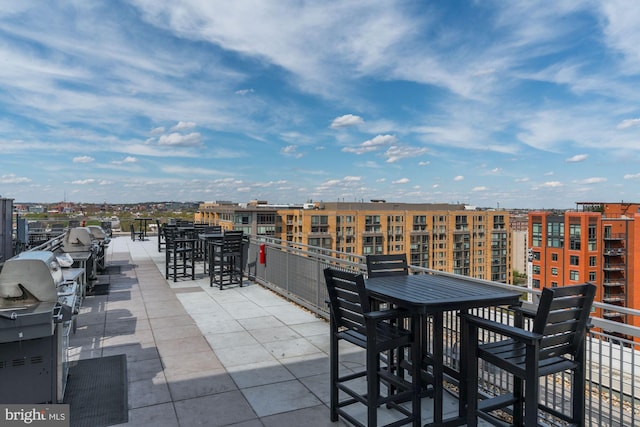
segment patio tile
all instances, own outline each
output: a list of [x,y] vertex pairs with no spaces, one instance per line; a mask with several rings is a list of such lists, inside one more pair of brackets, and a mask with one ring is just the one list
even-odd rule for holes
[[313,322],[297,324],[290,325],[289,327],[304,337],[319,336],[324,336],[329,337],[329,323],[323,320],[318,320]]
[[197,372],[180,375],[173,375],[167,372],[167,381],[173,401],[177,401],[214,394],[237,390],[237,386],[230,375],[222,368],[214,370]]
[[171,402],[171,398],[167,384],[164,377],[160,378],[156,378],[130,382],[128,388],[128,394],[129,408],[131,409],[154,405],[161,403]]
[[147,360],[159,358],[159,354],[156,346],[152,343],[150,343],[143,345],[139,343],[131,343],[133,344],[128,344],[109,346],[105,346],[102,351],[102,356],[108,356],[120,354],[125,354],[127,358],[127,362],[134,362],[143,360]]
[[330,363],[328,354],[321,352],[317,352],[315,353],[283,359],[279,361],[294,375],[298,378],[302,378],[319,374],[324,374],[328,376],[330,369]]
[[245,388],[286,381],[294,380],[295,378],[288,370],[279,363],[274,360],[269,362],[259,362],[240,365],[227,368],[231,376],[240,389]]
[[232,318],[237,319],[242,319],[259,317],[263,317],[268,315],[269,313],[259,306],[250,301],[241,301],[239,302],[235,302],[225,303],[223,308]]
[[156,343],[158,351],[163,358],[182,355],[185,353],[185,348],[188,351],[193,353],[211,351],[208,341],[199,333],[197,335],[174,339],[162,340],[156,338]]
[[188,325],[196,324],[192,317],[187,314],[183,314],[181,315],[164,317],[154,318],[148,319],[152,329],[170,327],[180,327]]
[[157,405],[147,406],[129,410],[128,419],[128,423],[120,424],[111,427],[174,427],[178,426],[178,421],[173,404],[169,402]]
[[156,379],[160,379],[164,380],[164,376],[161,362],[159,358],[144,360],[131,362],[127,362],[127,376],[129,382],[133,382],[143,380]]
[[275,362],[276,360],[270,352],[265,349],[261,344],[254,345],[238,346],[231,348],[224,348],[216,350],[216,354],[224,366],[228,369],[233,366],[244,365],[252,363],[265,362]]
[[186,351],[181,355],[160,358],[168,376],[186,375],[199,372],[219,369],[223,367],[215,354],[211,351],[191,353]]
[[268,416],[261,419],[264,427],[270,427],[293,426],[300,424],[300,420],[304,420],[304,427],[344,427],[349,426],[343,420],[333,423],[330,419],[330,412],[328,407],[324,405],[317,405],[311,407],[275,415]]
[[315,406],[321,403],[303,384],[296,380],[289,381],[243,389],[242,392],[258,416],[261,417],[300,409]]
[[202,336],[202,335],[199,329],[196,325],[186,325],[179,327],[171,326],[164,328],[153,328],[153,335],[157,341],[173,340],[181,338]]
[[304,338],[297,338],[295,339],[291,339],[284,341],[276,341],[264,343],[264,347],[275,357],[280,360],[293,357],[317,353],[319,349]]
[[256,419],[256,415],[249,404],[244,397],[239,391],[229,391],[231,392],[222,393],[179,401],[174,403],[178,419],[181,426],[226,426]]
[[259,329],[255,329],[250,331],[251,335],[255,337],[258,342],[263,343],[268,343],[273,342],[295,340],[302,337],[290,328],[285,326],[279,326],[277,327],[272,327]]
[[238,321],[244,328],[251,331],[260,329],[281,327],[286,326],[274,316],[268,315],[270,316],[256,317],[255,318],[239,319]]
[[241,331],[237,332],[223,333],[205,335],[205,338],[211,347],[216,352],[221,349],[239,346],[254,345],[258,344],[258,342],[248,331]]

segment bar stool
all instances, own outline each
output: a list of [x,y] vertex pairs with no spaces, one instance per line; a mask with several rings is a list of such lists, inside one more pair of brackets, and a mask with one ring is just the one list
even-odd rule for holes
[[165,227],[166,257],[165,276],[168,281],[171,277],[175,283],[178,277],[195,279],[195,249],[196,239],[185,235],[176,227]]
[[221,239],[210,240],[208,246],[210,265],[209,272],[210,284],[211,288],[216,282],[221,290],[225,286],[235,284],[242,286],[243,272],[243,231],[225,231]]

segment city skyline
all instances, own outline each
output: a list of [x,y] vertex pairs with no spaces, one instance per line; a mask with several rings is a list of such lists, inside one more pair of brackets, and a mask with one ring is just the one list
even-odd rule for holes
[[4,2],[0,12],[0,112],[0,195],[21,202],[134,203],[138,200],[206,201],[259,199],[275,203],[384,199],[390,202],[425,203],[463,203],[475,206],[530,209],[573,208],[576,202],[640,200],[640,109],[637,105],[640,84],[640,11],[628,1],[482,2],[449,1],[419,2],[228,2],[135,0],[100,2]]

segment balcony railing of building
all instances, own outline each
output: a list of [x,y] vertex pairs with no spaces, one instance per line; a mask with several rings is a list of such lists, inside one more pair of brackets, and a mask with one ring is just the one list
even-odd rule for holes
[[[586,426],[628,426],[640,424],[640,368],[640,328],[612,320],[593,317],[586,342],[587,366],[586,379]],[[325,302],[327,296],[322,270],[328,266],[365,273],[366,267],[363,256],[345,253],[259,236],[253,238],[247,248],[247,271],[250,278],[326,319],[329,314]],[[547,405],[563,411],[571,400],[568,373],[548,378],[541,384],[541,395]],[[457,369],[459,361],[459,325],[457,313],[452,312],[445,315],[445,364],[451,369]],[[508,387],[512,379],[499,370],[486,370],[483,376],[482,390],[486,395]],[[618,314],[626,316],[627,320],[639,318],[640,310],[596,302],[595,306],[608,314],[607,318],[614,318]],[[504,310],[480,310],[477,314],[507,323],[514,321]],[[528,300],[537,301],[540,292],[521,287],[525,306]],[[429,274],[451,276],[452,274],[412,266],[412,274]],[[511,285],[453,275],[461,280],[469,280],[514,289]],[[266,246],[266,264],[259,264],[258,257],[259,246],[263,242]],[[448,383],[452,393],[456,394],[456,381],[450,377]],[[547,423],[551,425],[563,425],[550,418]]]

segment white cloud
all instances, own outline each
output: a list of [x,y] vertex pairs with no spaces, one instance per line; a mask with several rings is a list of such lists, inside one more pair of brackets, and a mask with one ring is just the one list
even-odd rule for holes
[[136,163],[138,161],[137,158],[130,156],[128,156],[124,158],[122,162],[125,163]]
[[302,153],[297,152],[297,146],[293,145],[289,145],[281,149],[282,154],[292,157],[296,158],[300,158],[304,156],[303,155]]
[[10,184],[27,183],[32,181],[32,180],[26,177],[19,177],[14,174],[8,174],[0,176],[0,183],[5,184]]
[[422,161],[417,164],[420,166],[426,166],[430,165],[431,162],[429,161]]
[[406,184],[410,182],[411,181],[407,178],[401,178],[401,179],[393,181],[391,182],[394,184]]
[[349,127],[363,124],[364,120],[360,117],[352,114],[348,114],[336,118],[331,122],[330,128],[337,129]]
[[640,126],[640,118],[635,118],[637,119],[626,119],[621,122],[617,125],[617,129],[626,129],[632,127]]
[[464,180],[464,176],[460,175],[456,176],[455,176],[453,180],[456,181],[460,181]]
[[529,182],[530,180],[530,178],[526,177],[522,177],[524,178],[519,178],[515,179],[515,182]]
[[109,185],[113,184],[113,181],[105,180],[101,180],[99,183],[99,185]]
[[395,144],[397,142],[397,138],[392,135],[377,135],[377,136],[360,144],[359,146],[355,147],[346,147],[341,150],[344,152],[349,152],[357,154],[363,154],[369,152],[376,151],[387,145]]
[[553,176],[554,174],[554,172],[552,171],[548,171],[550,172],[546,172],[545,171],[544,176]]
[[169,130],[172,132],[186,130],[191,129],[196,127],[196,123],[194,122],[189,122],[179,121],[178,123]]
[[154,128],[149,132],[153,135],[161,134],[165,132],[165,128],[163,127],[158,127]]
[[434,184],[433,183],[432,188],[436,189],[440,187],[440,185],[438,184]]
[[393,163],[406,158],[413,158],[424,154],[428,151],[426,148],[403,146],[390,146],[383,156],[387,157],[387,163]]
[[477,192],[487,191],[489,189],[485,186],[479,186],[472,188],[472,190],[470,191]]
[[606,182],[608,178],[600,177],[592,177],[586,179],[573,181],[576,183],[579,184],[592,184]]
[[162,135],[158,141],[158,145],[177,146],[196,146],[201,145],[202,142],[200,133],[196,133],[196,132],[185,135],[183,135],[175,132],[168,135]]
[[493,173],[497,173],[501,172],[501,168],[497,167],[493,169],[489,172]]
[[638,174],[625,174],[624,177],[625,180],[638,179],[640,179],[640,173],[636,173]]
[[557,181],[549,181],[540,185],[540,187],[553,188],[555,188],[563,186],[561,182]]
[[95,160],[93,157],[87,156],[78,156],[73,158],[73,163],[90,163],[94,161]]
[[254,89],[250,88],[251,89],[246,89],[238,90],[234,93],[236,94],[241,95],[246,95],[252,93],[254,93]]
[[80,185],[85,185],[94,183],[96,180],[91,178],[90,179],[76,180],[72,181],[71,184]]
[[570,163],[582,162],[588,159],[589,156],[586,154],[578,154],[566,159],[565,158],[565,162]]

